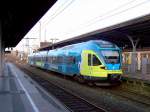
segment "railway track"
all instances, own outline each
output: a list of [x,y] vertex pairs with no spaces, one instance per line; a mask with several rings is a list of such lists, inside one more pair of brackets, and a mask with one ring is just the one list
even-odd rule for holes
[[52,94],[66,106],[70,111],[75,112],[107,112],[106,110],[101,107],[98,107],[95,105],[82,98],[67,90],[52,83],[46,79],[45,80],[42,76],[41,78],[40,76],[33,73],[27,69],[22,67],[18,67],[20,68],[26,73],[34,80],[40,85],[44,88],[49,92]]
[[[91,87],[91,88],[87,85],[83,85],[86,86],[90,89],[92,89],[93,93],[94,91],[97,92],[95,91],[99,92],[98,91],[100,92],[105,91],[107,93],[113,94],[112,95],[122,99],[122,98],[126,100],[127,101],[135,103],[135,105],[138,104],[136,105],[142,106],[143,104],[143,107],[149,110],[150,110],[150,108],[147,107],[150,107],[150,98],[143,95],[140,95],[137,93],[123,89],[109,88],[110,89],[95,87]],[[32,74],[32,75],[34,74],[30,72],[32,71],[27,68],[29,67],[25,67],[25,69],[28,69],[24,71],[26,71],[26,74],[28,70],[28,74]],[[70,78],[65,77],[67,78],[65,79],[71,80],[71,82],[74,81]],[[50,83],[51,81],[48,79],[49,75],[46,80]],[[79,92],[76,93],[74,90],[73,90],[75,94],[78,94],[80,96]],[[112,107],[113,109],[107,111],[111,111],[115,110],[116,109]],[[48,84],[44,84],[44,83],[48,83],[44,81],[43,84],[43,86],[46,85]],[[105,109],[101,108],[103,109],[102,110],[106,111],[107,108],[105,106]],[[72,89],[69,89],[65,87],[67,90],[72,91]],[[45,76],[44,75],[40,76],[43,77],[45,80]],[[55,85],[60,86],[61,83]],[[50,92],[51,93],[53,92],[53,88]],[[92,101],[88,99],[87,103],[88,101],[93,102],[93,101]],[[34,72],[35,75],[37,75],[36,73],[38,72]],[[59,75],[55,75],[59,77],[61,76]],[[55,83],[55,81],[52,81],[52,83]],[[49,74],[50,74],[48,70],[47,72]],[[94,100],[94,105],[95,103],[95,101],[97,100]],[[96,111],[98,110],[94,111],[92,112],[98,112]],[[42,72],[45,72],[43,69]],[[80,103],[76,102],[77,103],[80,105]],[[39,80],[38,78],[35,80]],[[100,106],[102,105],[99,105],[99,102],[98,105]],[[63,77],[62,75],[61,79]],[[51,86],[51,85],[47,85],[49,86]],[[60,92],[59,96],[61,94]],[[58,93],[57,91],[56,94]],[[83,112],[85,111],[80,111]],[[97,111],[100,112],[102,111]],[[48,89],[47,91],[49,91]],[[63,84],[62,85],[63,87]],[[63,99],[62,100],[63,102]],[[97,103],[96,104],[97,106]]]
[[139,94],[136,92],[123,89],[108,89],[110,90],[106,89],[102,89],[117,96],[119,96],[128,100],[141,104],[145,105],[150,107],[150,97],[143,95]]
[[144,89],[140,88],[142,87],[137,87],[141,89],[139,90],[138,91],[136,86],[136,89],[132,84],[132,88],[128,87],[129,86],[124,87],[123,84],[115,87],[102,88],[99,88],[101,92],[101,90],[103,90],[113,94],[117,96],[119,96],[127,99],[128,100],[142,104],[150,107],[150,95],[149,97],[150,93],[148,94],[144,94]]

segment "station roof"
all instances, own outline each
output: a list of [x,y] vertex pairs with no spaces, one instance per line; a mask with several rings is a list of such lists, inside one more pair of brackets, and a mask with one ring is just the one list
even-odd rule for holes
[[2,41],[5,47],[15,47],[19,42],[25,35],[36,23],[46,12],[50,7],[51,9],[52,5],[57,1],[55,0],[3,0],[2,4],[3,9],[0,10],[1,14],[0,18],[2,26]]
[[[132,45],[127,35],[133,38],[134,42],[135,41],[138,39],[139,39],[139,43],[137,45],[138,48],[145,48],[150,47],[150,37],[149,39],[150,33],[150,14],[148,15],[144,15],[146,16],[141,17],[128,21],[115,25],[102,29],[101,29],[91,32],[75,37],[62,41],[59,42],[54,44],[53,46],[54,48],[61,47],[67,45],[81,42],[89,40],[101,39],[113,42],[117,44],[118,46],[126,48],[132,48]],[[43,48],[39,49],[39,50],[43,50],[52,49],[52,46],[50,46]]]

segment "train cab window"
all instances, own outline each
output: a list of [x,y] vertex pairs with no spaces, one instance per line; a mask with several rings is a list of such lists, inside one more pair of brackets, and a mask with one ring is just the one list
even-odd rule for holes
[[102,64],[101,63],[99,59],[94,55],[92,55],[92,58],[93,66],[97,66]]
[[88,66],[92,66],[92,55],[90,54],[88,54]]

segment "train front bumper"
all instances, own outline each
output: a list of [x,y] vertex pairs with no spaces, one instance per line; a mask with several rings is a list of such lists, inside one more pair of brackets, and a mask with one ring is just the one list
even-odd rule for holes
[[122,80],[121,79],[121,77],[123,73],[122,70],[107,70],[107,80],[112,81]]
[[119,74],[122,75],[123,74],[122,70],[107,70],[107,74],[117,74],[115,75]]
[[98,82],[96,81],[104,82],[121,80],[121,77],[123,73],[122,70],[106,70],[106,71],[102,73],[102,72],[97,74],[96,76],[84,76],[85,79],[90,81],[94,81]]

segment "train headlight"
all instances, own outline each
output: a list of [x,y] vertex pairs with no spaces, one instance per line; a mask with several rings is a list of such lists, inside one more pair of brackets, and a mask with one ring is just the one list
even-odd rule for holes
[[101,67],[99,68],[101,69],[105,69],[107,68],[103,66]]

